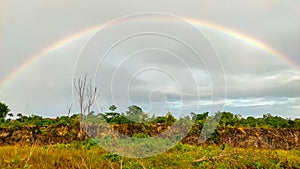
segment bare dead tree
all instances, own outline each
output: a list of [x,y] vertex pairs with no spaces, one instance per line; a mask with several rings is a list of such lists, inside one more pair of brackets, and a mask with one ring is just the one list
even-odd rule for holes
[[87,80],[87,76],[85,75],[83,79],[74,79],[74,87],[75,91],[78,96],[78,101],[80,109],[80,119],[79,119],[81,124],[80,131],[81,134],[83,134],[83,117],[87,114],[85,113],[90,113],[91,110],[90,110],[92,106],[98,98],[99,96],[97,89],[97,87],[92,84],[92,80],[91,79],[88,83]]
[[84,107],[85,107],[84,105],[87,94],[86,90],[87,86],[87,78],[85,74],[85,77],[82,79],[77,79],[77,82],[75,78],[74,80],[74,87],[76,94],[77,92],[79,104],[80,110],[80,121],[81,123],[83,118],[84,112]]
[[[91,108],[92,106],[98,98],[100,96],[97,92],[97,86],[93,86],[92,84],[92,80],[90,80],[87,86],[86,91],[86,99],[84,107],[84,112],[88,114],[87,115],[91,112]],[[85,131],[89,130],[88,129],[88,125],[85,125],[81,127],[85,127]]]
[[72,102],[71,104],[66,103],[67,113],[68,118],[69,117],[73,106]]
[[86,93],[87,101],[85,107],[85,112],[90,113],[91,109],[92,106],[99,97],[100,96],[97,91],[97,86],[93,86],[91,82],[92,81],[90,81],[87,87]]

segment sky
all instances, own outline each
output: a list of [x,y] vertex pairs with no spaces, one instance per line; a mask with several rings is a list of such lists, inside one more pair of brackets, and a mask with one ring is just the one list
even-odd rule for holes
[[282,1],[278,0],[250,1],[231,0],[227,1],[197,1],[193,0],[181,1],[150,1],[132,0],[116,2],[112,1],[73,1],[67,0],[59,1],[31,0],[25,1],[0,1],[0,68],[0,101],[6,103],[13,113],[33,114],[49,117],[54,117],[68,114],[66,104],[75,104],[72,113],[78,112],[78,99],[72,89],[73,79],[82,78],[85,73],[99,89],[100,96],[93,108],[96,112],[106,111],[110,105],[116,104],[120,112],[125,112],[128,106],[134,104],[140,106],[144,111],[158,115],[164,115],[169,110],[177,116],[187,115],[191,112],[203,112],[228,111],[245,117],[250,116],[260,117],[264,114],[269,113],[287,118],[300,118],[300,1],[296,0]]

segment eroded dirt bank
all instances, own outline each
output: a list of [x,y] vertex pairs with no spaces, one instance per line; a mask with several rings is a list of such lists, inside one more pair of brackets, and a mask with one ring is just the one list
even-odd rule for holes
[[[226,128],[219,128],[208,141],[203,144],[221,144],[225,143],[235,147],[251,147],[267,149],[281,149],[300,148],[300,129],[287,129],[247,128],[230,127]],[[46,145],[58,143],[69,143],[76,140],[81,140],[84,138],[84,134],[79,132],[80,130],[79,126],[72,126],[61,125],[57,126],[52,126],[44,127],[30,126],[19,128],[0,128],[0,146],[9,145],[30,145],[34,143],[41,145]],[[111,127],[102,125],[85,127],[84,129],[88,131],[88,135],[92,136],[105,137],[108,135],[119,136],[124,136],[124,135],[132,137],[142,133],[149,136],[154,136],[159,134],[163,137],[172,139],[176,138],[178,134],[182,133],[184,126],[171,130],[173,127],[162,124],[140,125],[142,124],[133,124],[129,125],[112,125]],[[201,127],[194,126],[190,132],[181,142],[187,144],[198,145],[199,134],[201,133]]]

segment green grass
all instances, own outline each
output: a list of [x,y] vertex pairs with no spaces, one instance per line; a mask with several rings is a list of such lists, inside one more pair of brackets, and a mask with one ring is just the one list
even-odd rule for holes
[[223,151],[221,147],[212,145],[208,146],[195,146],[178,144],[170,150],[156,156],[145,158],[125,158],[109,152],[97,146],[85,146],[81,150],[79,144],[75,142],[75,143],[65,145],[61,144],[50,146],[36,146],[30,147],[10,146],[0,147],[0,168],[14,168],[12,169],[21,168],[59,168],[63,169],[82,168],[86,169],[89,168],[95,169],[102,168],[138,168],[148,168],[159,168],[163,169],[168,168],[182,168],[186,169],[193,168],[300,168],[300,150],[265,150],[249,148],[233,148],[227,146]]

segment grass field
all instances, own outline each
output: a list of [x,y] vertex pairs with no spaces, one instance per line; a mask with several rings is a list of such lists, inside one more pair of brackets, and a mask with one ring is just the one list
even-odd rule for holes
[[8,146],[0,147],[0,164],[1,168],[9,169],[24,168],[61,168],[59,169],[73,168],[95,169],[102,168],[138,168],[142,169],[147,168],[182,168],[186,169],[191,168],[300,168],[300,150],[267,150],[248,148],[245,149],[239,148],[226,147],[223,151],[221,147],[213,145],[207,146],[195,146],[178,144],[173,148],[166,152],[156,156],[145,158],[129,158],[121,157],[115,154],[110,153],[103,149],[97,146],[85,146],[81,150],[77,144],[59,144],[51,146],[34,146],[30,147],[12,146]]

